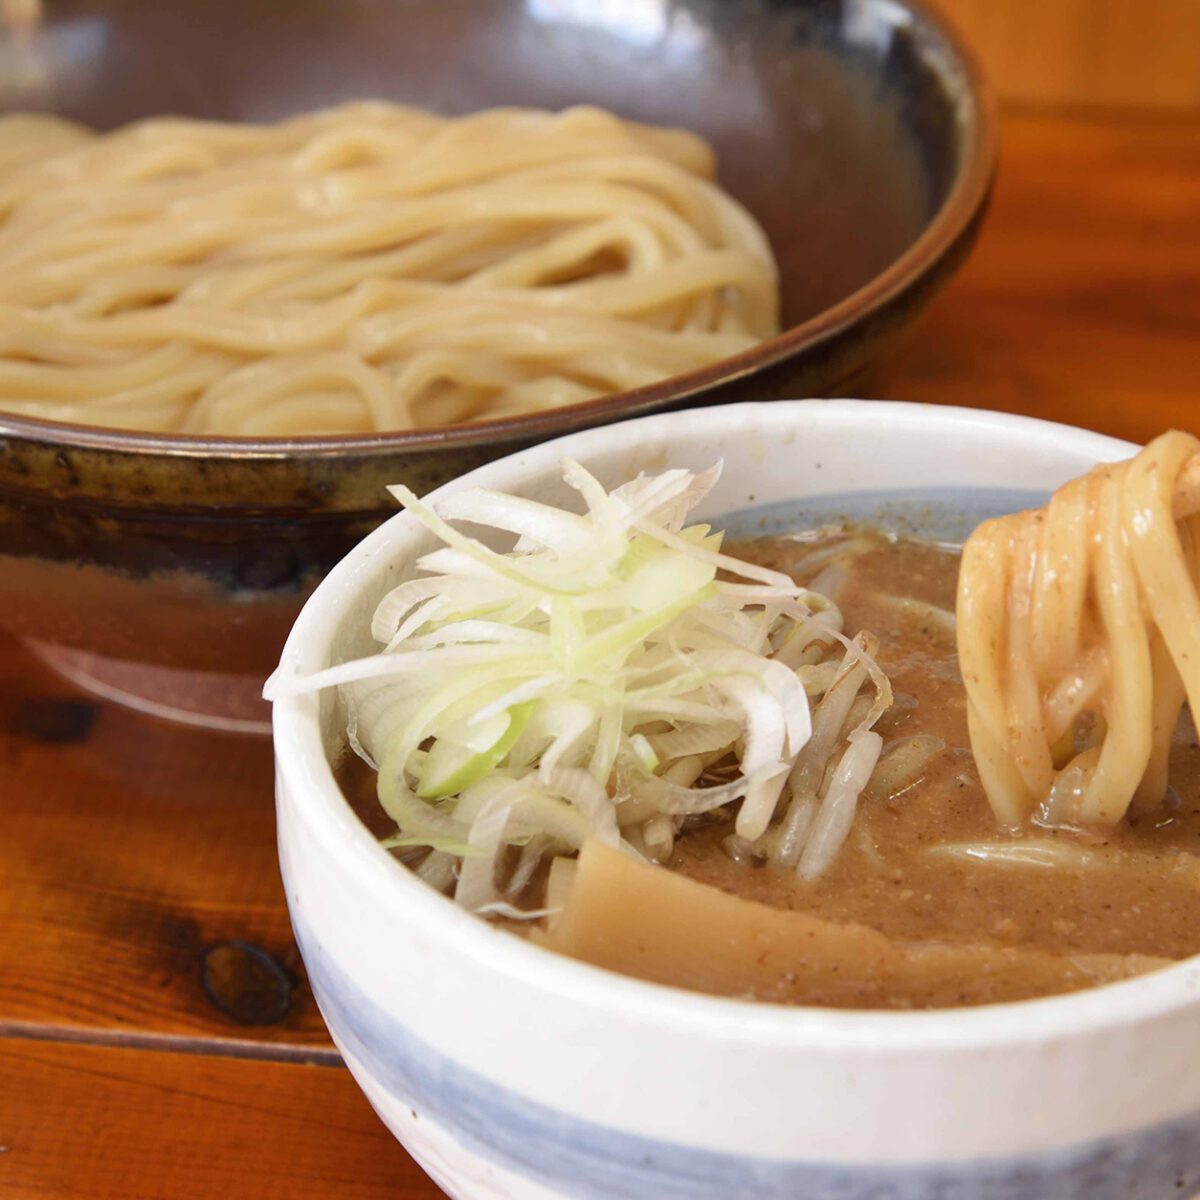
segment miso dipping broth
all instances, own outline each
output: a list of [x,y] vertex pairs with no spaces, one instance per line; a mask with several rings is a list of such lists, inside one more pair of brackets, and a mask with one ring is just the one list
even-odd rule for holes
[[[729,544],[720,531],[685,519],[719,473],[672,470],[605,491],[579,463],[563,462],[563,479],[580,494],[583,514],[478,489],[452,494],[431,510],[401,487],[395,494],[445,545],[415,561],[416,573],[380,601],[370,628],[381,652],[282,687],[339,686],[350,717],[341,785],[380,842],[425,882],[473,913],[556,952],[643,979],[713,994],[787,1004],[866,1008],[923,1008],[1009,1001],[1067,992],[1143,973],[1200,952],[1200,751],[1186,698],[1189,671],[1176,590],[1164,599],[1136,571],[1191,570],[1191,527],[1138,549],[1138,530],[1110,538],[1121,508],[1120,487],[1159,489],[1163,524],[1174,518],[1152,473],[1190,449],[1168,434],[1131,464],[1106,465],[1061,490],[1047,508],[983,522],[960,550],[845,523]],[[452,519],[490,526],[517,541],[504,552],[453,529]]]

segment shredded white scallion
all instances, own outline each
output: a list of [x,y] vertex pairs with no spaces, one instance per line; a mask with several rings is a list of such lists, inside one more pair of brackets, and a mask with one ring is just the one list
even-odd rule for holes
[[[405,487],[390,489],[411,515],[446,544],[416,561],[419,577],[402,583],[378,604],[370,629],[382,652],[300,678],[284,662],[264,690],[269,700],[337,684],[349,712],[349,744],[378,771],[379,799],[399,829],[385,844],[433,848],[417,872],[473,911],[521,916],[520,894],[548,862],[556,885],[565,859],[590,837],[665,861],[687,824],[731,805],[740,845],[785,843],[775,860],[811,877],[828,865],[845,839],[857,799],[879,754],[880,739],[870,729],[891,700],[888,682],[872,658],[873,639],[843,637],[840,611],[827,598],[795,585],[785,574],[724,555],[721,534],[684,520],[719,477],[720,464],[700,474],[678,469],[635,479],[608,493],[580,464],[567,460],[563,478],[584,500],[582,514],[477,487],[423,503]],[[508,552],[492,549],[451,523],[486,526],[514,540]]]

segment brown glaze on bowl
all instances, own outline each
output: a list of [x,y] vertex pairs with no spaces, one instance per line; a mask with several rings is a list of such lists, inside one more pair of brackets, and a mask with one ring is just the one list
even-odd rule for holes
[[256,121],[363,96],[385,97],[455,113],[497,104],[602,104],[627,117],[694,128],[715,143],[724,185],[759,217],[780,260],[786,332],[736,358],[644,388],[532,417],[412,433],[267,441],[155,436],[0,416],[0,626],[26,636],[120,659],[262,676],[276,660],[284,635],[310,588],[348,548],[394,509],[383,487],[399,480],[422,492],[503,453],[572,430],[666,407],[790,396],[869,394],[900,332],[967,253],[986,207],[996,154],[994,114],[977,68],[953,32],[929,11],[890,0],[552,0],[212,0],[165,4],[142,0],[103,4],[67,1],[50,5],[43,30],[9,32],[0,42],[0,107],[56,111],[103,128],[158,111]]

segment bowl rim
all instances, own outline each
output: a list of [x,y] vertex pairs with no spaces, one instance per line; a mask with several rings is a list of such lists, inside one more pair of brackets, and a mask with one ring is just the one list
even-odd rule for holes
[[647,385],[546,412],[459,425],[372,434],[339,434],[274,438],[149,433],[0,413],[0,435],[64,449],[182,458],[212,458],[229,461],[458,450],[481,445],[560,436],[586,426],[620,420],[688,399],[712,387],[735,383],[798,353],[831,340],[915,287],[969,232],[986,205],[996,170],[999,143],[997,101],[981,64],[951,18],[925,0],[875,0],[885,9],[895,10],[894,26],[908,25],[917,41],[944,45],[946,69],[936,71],[942,80],[957,74],[964,81],[957,113],[960,161],[948,194],[913,242],[885,268],[848,295],[804,321],[740,353],[706,366]]
[[[302,820],[317,830],[326,853],[339,855],[363,884],[401,906],[427,934],[433,929],[464,958],[553,996],[627,1018],[683,1030],[711,1040],[812,1050],[901,1054],[1035,1045],[1069,1037],[1101,1035],[1121,1027],[1167,1017],[1200,1004],[1200,954],[1138,977],[1062,995],[958,1008],[908,1011],[832,1009],[712,996],[625,976],[550,951],[489,925],[424,884],[383,849],[342,797],[322,745],[316,694],[280,698],[272,707],[276,770]],[[687,414],[691,430],[714,433],[753,409],[767,421],[786,422],[798,408],[819,405],[830,416],[875,423],[882,417],[947,435],[965,426],[1063,441],[1102,460],[1126,457],[1138,447],[1103,434],[1038,419],[983,410],[910,403],[851,400],[802,400],[716,406]],[[338,564],[307,602],[288,639],[281,660],[311,670],[322,664],[342,603],[355,593],[358,575],[397,539],[422,527],[400,512],[369,536]],[[589,430],[521,452],[527,470],[542,470],[566,440],[568,453],[579,457],[680,416],[666,412]],[[489,473],[514,459],[509,456],[476,470]],[[477,471],[445,487],[471,486]]]

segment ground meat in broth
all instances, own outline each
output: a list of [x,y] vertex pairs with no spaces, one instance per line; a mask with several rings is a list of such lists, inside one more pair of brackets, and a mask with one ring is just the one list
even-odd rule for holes
[[[968,747],[965,707],[952,630],[880,598],[901,595],[953,611],[958,555],[949,549],[854,531],[858,548],[866,538],[871,548],[848,561],[849,572],[836,597],[850,633],[868,628],[882,640],[878,660],[892,681],[898,701],[876,726],[886,741],[920,732],[936,735],[947,743],[912,786],[888,801],[862,798],[850,837],[832,866],[816,881],[805,883],[791,873],[732,861],[720,846],[731,825],[716,825],[680,838],[669,866],[695,879],[776,907],[802,910],[833,921],[862,923],[904,942],[949,941],[983,945],[1016,945],[1056,952],[1135,953],[1177,958],[1200,952],[1200,859],[1179,853],[1200,851],[1200,755],[1191,721],[1178,733],[1172,758],[1170,806],[1135,817],[1105,841],[1086,842],[1092,864],[1083,869],[967,863],[928,852],[937,844],[1016,840],[996,827]],[[730,547],[732,554],[790,572],[801,582],[811,581],[796,567],[822,543],[809,537],[771,539]],[[1076,836],[1037,829],[1023,835],[1043,842],[1058,837],[1078,844]]]

